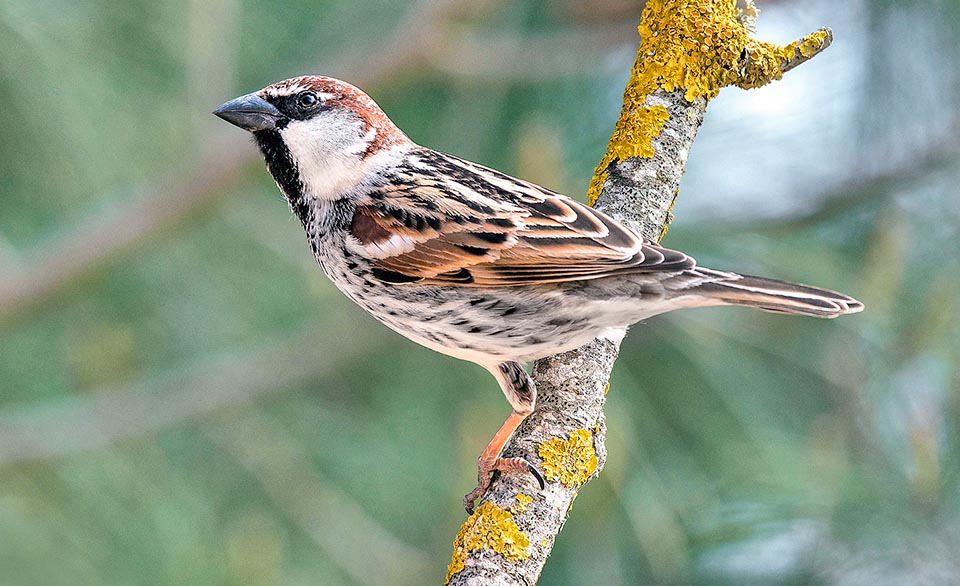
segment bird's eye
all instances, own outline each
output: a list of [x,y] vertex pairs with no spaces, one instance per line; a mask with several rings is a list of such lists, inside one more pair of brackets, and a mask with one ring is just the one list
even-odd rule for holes
[[317,95],[312,92],[302,92],[298,97],[298,104],[301,108],[306,109],[311,108],[315,106],[319,103],[319,99]]

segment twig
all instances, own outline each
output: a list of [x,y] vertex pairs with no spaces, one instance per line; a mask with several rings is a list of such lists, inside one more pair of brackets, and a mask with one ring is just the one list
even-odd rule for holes
[[[606,153],[598,166],[588,197],[592,203],[638,230],[648,239],[657,240],[665,233],[683,169],[708,103],[724,85],[756,86],[780,77],[782,65],[797,65],[796,47],[780,47],[751,40],[738,17],[735,0],[693,0],[686,2],[651,1],[647,2],[640,24],[641,42],[636,63],[625,91],[623,108]],[[544,491],[534,490],[526,476],[503,475],[496,479],[477,511],[466,520],[455,542],[453,558],[448,573],[448,584],[530,585],[536,582],[579,489],[603,468],[605,457],[604,395],[623,332],[615,332],[574,351],[538,361],[533,369],[538,390],[538,407],[519,429],[505,450],[505,456],[522,456],[545,472],[550,481]],[[818,51],[827,46],[826,36],[814,33],[800,42],[813,39]],[[810,57],[809,44],[803,60]]]
[[783,74],[816,56],[832,44],[833,34],[831,28],[823,28],[785,46],[779,46],[769,43],[750,39],[742,52],[735,71],[735,76],[730,83],[745,89],[756,88],[781,78]]
[[832,30],[828,27],[824,27],[802,39],[790,45],[794,48],[794,53],[792,57],[789,57],[782,62],[780,68],[783,73],[787,72],[811,59],[825,50],[832,44],[834,37]]

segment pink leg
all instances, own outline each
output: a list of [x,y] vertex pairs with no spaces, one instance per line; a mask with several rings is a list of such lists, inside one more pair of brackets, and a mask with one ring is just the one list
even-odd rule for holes
[[468,513],[473,513],[475,501],[487,491],[492,481],[491,475],[494,471],[515,472],[530,472],[535,476],[542,490],[544,486],[544,480],[538,471],[523,458],[501,458],[500,454],[504,446],[518,426],[530,414],[513,411],[495,435],[481,454],[478,460],[478,486],[464,497],[464,505]]

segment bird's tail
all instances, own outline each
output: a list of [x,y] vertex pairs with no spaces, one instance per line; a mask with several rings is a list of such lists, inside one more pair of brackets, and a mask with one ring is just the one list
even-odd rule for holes
[[[862,311],[864,306],[861,302],[841,293],[800,284],[746,275],[734,275],[716,272],[717,275],[734,276],[739,278],[727,278],[701,284],[697,288],[697,293],[726,305],[739,305],[753,307],[772,312],[810,316],[822,318],[834,318],[840,315]],[[714,273],[708,269],[698,269],[699,272]]]

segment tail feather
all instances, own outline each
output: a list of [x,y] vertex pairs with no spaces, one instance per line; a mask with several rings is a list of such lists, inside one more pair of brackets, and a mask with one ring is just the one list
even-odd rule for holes
[[[746,275],[735,275],[740,278],[718,280],[702,284],[697,287],[697,293],[727,304],[748,306],[772,312],[810,316],[822,318],[834,318],[840,315],[859,312],[864,309],[864,305],[852,297],[833,291],[800,284]],[[713,272],[708,270],[700,269],[705,272]],[[717,272],[729,276],[734,275]]]

